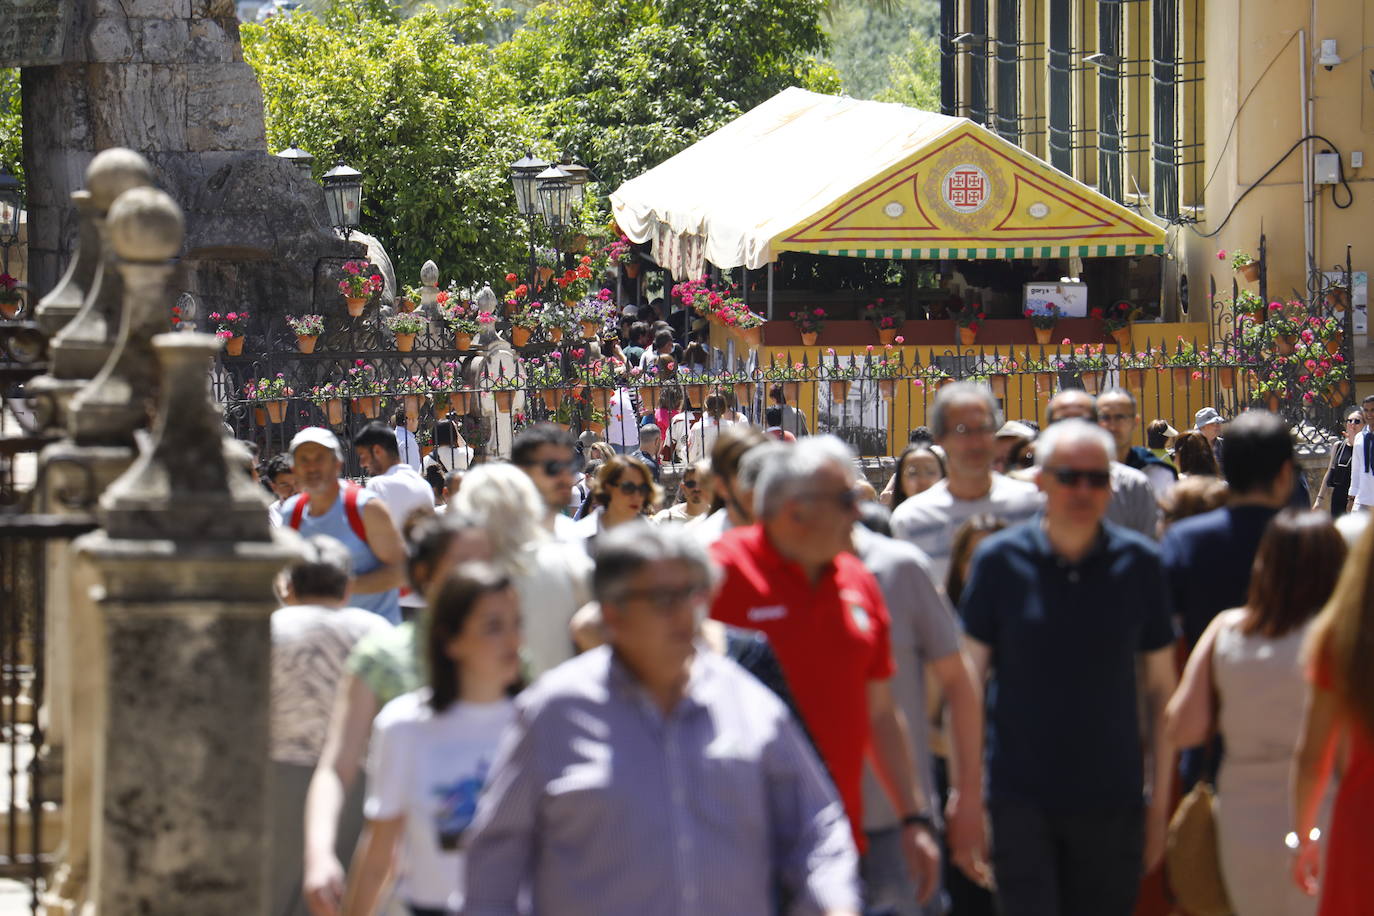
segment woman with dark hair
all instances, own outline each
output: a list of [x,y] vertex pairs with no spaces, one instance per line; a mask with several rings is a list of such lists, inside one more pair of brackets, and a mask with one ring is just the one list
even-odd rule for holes
[[[1320,894],[1320,916],[1356,916],[1370,912],[1370,866],[1374,859],[1374,745],[1374,595],[1370,576],[1374,568],[1374,529],[1369,529],[1358,541],[1342,571],[1334,594],[1311,627],[1302,654],[1310,684],[1294,763],[1292,807],[1294,821],[1286,841],[1298,852],[1292,868],[1293,880],[1308,895]],[[1327,832],[1316,834],[1319,814],[1333,770],[1339,769],[1339,783]]]
[[890,508],[894,510],[908,498],[928,489],[947,475],[943,458],[928,445],[923,443],[915,443],[907,446],[897,461],[894,473]]
[[1203,434],[1196,432],[1184,432],[1175,439],[1174,460],[1181,479],[1191,475],[1201,475],[1220,477],[1220,469],[1210,444]]
[[1217,615],[1197,643],[1166,713],[1166,728],[1176,747],[1207,745],[1213,732],[1221,734],[1226,749],[1217,778],[1217,822],[1221,870],[1234,912],[1247,916],[1306,916],[1315,912],[1314,902],[1293,886],[1288,877],[1288,852],[1280,842],[1289,825],[1289,784],[1292,753],[1302,723],[1303,680],[1301,650],[1307,626],[1335,588],[1346,553],[1345,543],[1326,514],[1288,509],[1270,521],[1256,554],[1246,606]]
[[698,461],[710,456],[715,442],[721,430],[735,425],[734,412],[728,410],[725,398],[718,392],[712,392],[705,399],[702,417],[691,425],[688,435],[687,460]]
[[467,564],[450,573],[432,597],[424,643],[429,685],[388,702],[376,718],[369,755],[369,781],[365,812],[367,820],[354,860],[343,908],[344,916],[371,916],[377,909],[394,860],[399,862],[398,896],[407,903],[413,916],[436,916],[462,909],[462,835],[470,823],[500,737],[515,716],[510,694],[520,672],[520,604],[510,577],[488,565]]
[[957,530],[952,543],[950,561],[945,585],[947,598],[957,608],[971,567],[971,563],[975,550],[987,536],[1007,527],[1007,523],[993,514],[984,513],[971,516]]
[[594,476],[589,497],[595,509],[577,521],[575,533],[590,542],[603,531],[651,514],[659,501],[661,491],[653,480],[651,470],[642,462],[627,455],[616,455],[601,464]]

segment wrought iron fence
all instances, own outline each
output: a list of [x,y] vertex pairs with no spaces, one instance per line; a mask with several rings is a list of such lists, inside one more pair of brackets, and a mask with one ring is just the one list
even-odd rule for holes
[[[1040,421],[1049,396],[1061,388],[1126,388],[1139,401],[1139,439],[1156,416],[1187,429],[1199,407],[1216,407],[1225,417],[1257,405],[1280,412],[1313,444],[1325,443],[1350,395],[1348,316],[1324,298],[1280,313],[1234,317],[1207,340],[1150,338],[1151,324],[1135,324],[1130,342],[999,347],[844,347],[833,351],[760,349],[733,363],[717,352],[715,372],[619,372],[607,366],[594,340],[537,336],[517,348],[505,343],[507,331],[487,330],[474,349],[458,350],[448,329],[433,318],[403,352],[380,314],[356,319],[321,336],[310,353],[301,352],[284,324],[246,355],[222,357],[215,381],[234,435],[255,443],[264,456],[283,450],[296,430],[309,425],[331,426],[347,437],[373,418],[403,423],[416,432],[421,449],[429,448],[437,420],[453,419],[477,454],[508,454],[510,437],[527,423],[545,420],[605,435],[612,409],[629,400],[641,416],[659,406],[732,419],[737,412],[753,423],[769,427],[768,410],[782,401],[802,411],[807,432],[835,432],[865,457],[894,455],[921,424],[936,391],[954,380],[979,380],[992,386],[1008,417]],[[1327,364],[1316,372],[1302,365],[1308,359]],[[350,455],[349,473],[359,471]]]

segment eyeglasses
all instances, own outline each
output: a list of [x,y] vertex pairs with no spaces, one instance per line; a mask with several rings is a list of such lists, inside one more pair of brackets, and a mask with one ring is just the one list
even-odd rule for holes
[[683,479],[680,486],[690,489],[698,489],[700,485],[698,481],[692,477],[688,479]]
[[528,462],[521,465],[521,467],[530,468],[538,468],[547,476],[553,477],[565,472],[572,471],[575,465],[574,461],[568,460],[565,461],[553,460],[541,462]]
[[650,605],[653,610],[666,615],[687,604],[696,604],[705,598],[709,592],[709,588],[701,583],[678,588],[664,588],[633,590],[622,593],[618,599],[618,603],[627,603],[639,600]]
[[848,489],[829,494],[815,493],[802,494],[800,498],[808,500],[827,501],[835,503],[842,510],[853,510],[859,501],[859,496],[855,491]]
[[990,434],[995,432],[996,428],[993,424],[989,423],[978,425],[961,424],[955,425],[949,429],[949,432],[960,436],[969,435]]
[[628,481],[623,481],[615,486],[621,493],[627,496],[631,496],[639,494],[647,498],[652,493],[652,488],[647,484],[638,484]]
[[1126,421],[1127,422],[1135,420],[1135,414],[1102,414],[1098,417],[1101,423],[1114,423]]
[[1086,484],[1089,488],[1099,490],[1106,489],[1110,484],[1110,475],[1109,471],[1084,470],[1069,468],[1054,468],[1047,469],[1060,484],[1069,487]]

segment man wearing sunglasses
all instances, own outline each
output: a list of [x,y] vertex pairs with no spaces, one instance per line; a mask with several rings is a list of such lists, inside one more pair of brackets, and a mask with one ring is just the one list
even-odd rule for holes
[[688,467],[683,473],[679,488],[682,499],[671,507],[663,509],[652,518],[655,523],[669,522],[686,523],[706,517],[709,512],[708,492],[710,481],[710,461],[700,461]]
[[[1160,509],[1149,480],[1142,472],[1113,459],[1109,468],[1111,478],[1106,519],[1153,539],[1158,536]],[[1046,420],[1049,425],[1069,419],[1079,419],[1096,424],[1100,423],[1098,402],[1083,389],[1069,389],[1061,391],[1049,400],[1046,410]]]
[[[1170,604],[1158,548],[1148,539],[1105,520],[1111,497],[1113,438],[1099,427],[1074,418],[1051,425],[1037,442],[1038,486],[1045,496],[1044,512],[1030,522],[990,535],[977,550],[962,598],[966,649],[980,683],[986,681],[987,804],[992,827],[993,868],[1001,912],[1008,916],[1053,913],[1083,913],[1128,916],[1134,908],[1141,876],[1161,861],[1169,811],[1173,749],[1164,736],[1163,713],[1176,681]],[[1146,715],[1143,731],[1138,712],[1142,693]]]
[[577,536],[573,519],[563,513],[568,505],[573,483],[574,457],[574,440],[568,432],[549,422],[539,422],[525,428],[515,436],[512,444],[511,461],[534,482],[546,506],[545,527],[560,540],[575,540]]

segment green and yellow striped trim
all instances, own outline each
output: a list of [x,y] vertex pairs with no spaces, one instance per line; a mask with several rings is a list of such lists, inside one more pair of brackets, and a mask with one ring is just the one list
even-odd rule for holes
[[1130,256],[1156,255],[1164,253],[1164,245],[1138,244],[1127,245],[1036,246],[995,248],[837,249],[821,249],[801,252],[822,255],[863,258],[927,260],[961,259],[1048,258]]

